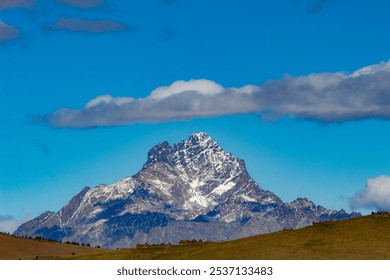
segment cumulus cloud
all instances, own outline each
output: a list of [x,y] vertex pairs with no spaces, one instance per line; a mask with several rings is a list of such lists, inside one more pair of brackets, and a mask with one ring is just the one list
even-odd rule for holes
[[373,118],[390,119],[390,61],[362,68],[350,74],[342,73],[325,73],[315,74],[299,77],[286,76],[279,80],[269,81],[260,86],[250,85],[238,88],[226,88],[216,82],[204,79],[185,81],[177,81],[168,86],[157,88],[144,98],[121,97],[117,98],[107,95],[99,96],[88,102],[82,109],[61,109],[45,116],[38,117],[37,122],[46,122],[55,127],[68,127],[79,128],[130,124],[142,122],[147,123],[154,123],[195,118],[247,113],[257,113],[262,115],[264,119],[287,116],[324,122],[339,122]]
[[96,20],[90,20],[75,18],[60,18],[56,23],[47,25],[46,27],[51,29],[58,30],[65,30],[75,32],[85,32],[98,34],[96,33],[102,33],[122,31],[129,30],[128,26],[118,22],[111,20],[106,19]]
[[91,8],[99,6],[103,4],[103,0],[55,0],[60,3],[61,3],[75,7],[85,9]]
[[223,87],[215,82],[203,79],[198,80],[191,80],[187,82],[185,81],[177,81],[168,86],[159,87],[150,94],[150,99],[160,100],[172,96],[180,94],[184,92],[191,91],[197,92],[203,95],[211,95],[223,92]]
[[10,9],[17,8],[30,8],[34,6],[36,2],[36,0],[1,0],[0,3],[0,10]]
[[1,20],[0,21],[0,44],[4,41],[10,40],[15,38],[19,36],[21,34],[20,30],[15,27],[12,26],[7,24]]
[[350,199],[350,205],[352,209],[364,208],[369,209],[383,210],[390,211],[390,176],[383,175],[375,178],[371,178],[367,180],[365,189],[358,192],[355,196]]
[[262,86],[262,93],[257,95],[257,103],[261,105],[274,114],[281,115],[288,115],[300,118],[310,119],[328,122],[339,122],[351,120],[374,118],[390,119],[390,61],[362,68],[349,75],[344,73],[330,73],[312,74],[307,76],[294,78],[286,75],[282,80],[268,82]]
[[66,109],[62,109],[52,114],[40,118],[39,121],[45,121],[56,127],[67,127],[82,128],[100,126],[122,125],[141,122],[154,123],[180,119],[180,120],[198,117],[209,117],[227,114],[245,113],[249,111],[254,112],[257,110],[256,106],[253,102],[253,96],[248,93],[243,93],[250,90],[232,88],[226,89],[212,81],[204,80],[192,80],[187,82],[183,81],[178,81],[167,87],[156,88],[149,97],[136,99],[129,97],[123,97],[115,98],[110,95],[105,95],[99,96],[89,102],[80,110]]

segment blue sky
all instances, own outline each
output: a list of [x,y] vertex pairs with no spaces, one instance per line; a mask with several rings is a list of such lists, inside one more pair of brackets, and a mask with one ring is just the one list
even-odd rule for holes
[[390,121],[390,22],[388,1],[314,0],[286,0],[268,1],[246,0],[146,0],[1,0],[0,8],[0,230],[10,231],[21,222],[48,210],[57,211],[85,186],[114,182],[126,176],[135,174],[145,162],[148,148],[167,139],[171,144],[187,138],[190,133],[205,131],[228,151],[245,160],[250,174],[261,186],[274,192],[286,202],[304,196],[327,208],[366,211],[374,209],[390,209]]

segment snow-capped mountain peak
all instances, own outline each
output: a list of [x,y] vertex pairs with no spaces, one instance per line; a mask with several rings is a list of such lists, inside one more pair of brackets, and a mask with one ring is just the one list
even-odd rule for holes
[[165,141],[149,149],[146,162],[141,170],[136,174],[109,185],[100,185],[93,188],[85,188],[57,213],[48,212],[20,226],[14,234],[18,235],[41,236],[62,241],[69,240],[111,247],[128,247],[140,243],[147,243],[177,242],[182,239],[225,240],[278,230],[287,227],[301,227],[309,224],[314,220],[340,219],[352,216],[342,211],[332,211],[319,206],[307,199],[298,199],[290,203],[283,203],[281,199],[273,193],[262,188],[251,178],[245,167],[244,161],[235,157],[226,151],[205,132],[191,134],[187,140],[172,145]]
[[190,142],[191,144],[195,144],[195,143],[203,147],[213,146],[217,146],[218,145],[209,135],[204,132],[199,132],[201,133],[195,133],[191,134],[186,142]]

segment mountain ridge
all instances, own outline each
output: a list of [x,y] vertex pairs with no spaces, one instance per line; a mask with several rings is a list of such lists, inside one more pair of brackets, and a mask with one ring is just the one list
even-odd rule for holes
[[348,214],[343,210],[329,210],[315,204],[307,199],[299,198],[289,203],[285,203],[275,194],[259,186],[250,176],[246,169],[244,160],[239,159],[227,152],[205,132],[190,134],[188,139],[172,145],[165,141],[156,145],[149,150],[146,162],[138,173],[130,177],[126,177],[113,184],[99,185],[94,188],[84,188],[77,194],[58,212],[46,212],[38,217],[22,225],[15,231],[16,235],[41,236],[61,241],[75,241],[110,247],[133,247],[138,243],[176,243],[182,239],[198,239],[214,241],[233,239],[280,230],[284,228],[300,228],[318,220],[335,220],[359,216],[357,213]]

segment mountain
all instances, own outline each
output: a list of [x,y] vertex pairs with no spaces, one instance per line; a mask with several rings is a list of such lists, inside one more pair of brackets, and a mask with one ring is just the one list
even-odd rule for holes
[[262,188],[251,178],[246,169],[244,161],[239,159],[222,149],[218,144],[204,132],[190,135],[188,139],[172,146],[167,142],[162,142],[151,149],[148,153],[146,162],[141,170],[132,177],[127,177],[111,185],[99,185],[92,189],[86,187],[71,199],[69,203],[56,213],[48,211],[36,218],[23,224],[14,233],[20,236],[38,236],[63,241],[74,241],[109,247],[133,247],[139,243],[176,243],[184,239],[199,239],[211,241],[228,240],[281,230],[287,228],[298,228],[310,225],[313,221],[340,220],[358,216],[357,212],[348,214],[343,210],[338,211],[325,209],[304,198],[300,198],[290,203],[285,203],[273,193]]

